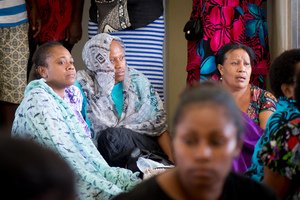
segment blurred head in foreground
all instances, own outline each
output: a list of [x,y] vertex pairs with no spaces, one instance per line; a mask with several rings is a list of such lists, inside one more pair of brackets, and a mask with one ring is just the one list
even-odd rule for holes
[[61,200],[71,200],[75,199],[74,175],[71,169],[66,162],[53,152],[44,148],[33,142],[17,139],[5,138],[1,138],[0,143],[0,164],[1,184],[0,188],[1,196],[6,199],[31,200],[46,200],[50,199]]

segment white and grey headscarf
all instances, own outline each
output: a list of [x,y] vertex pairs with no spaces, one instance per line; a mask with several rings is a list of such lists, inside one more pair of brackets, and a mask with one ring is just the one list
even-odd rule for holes
[[163,104],[157,93],[148,80],[143,74],[134,69],[129,67],[126,62],[126,67],[123,82],[122,80],[123,90],[123,104],[121,116],[120,118],[115,105],[112,99],[111,94],[115,81],[115,70],[109,59],[111,42],[115,40],[119,43],[125,54],[125,47],[123,41],[118,37],[113,36],[103,33],[95,36],[85,44],[82,54],[83,60],[88,70],[81,70],[77,72],[77,78],[87,99],[87,117],[91,123],[91,130],[93,139],[96,145],[99,132],[109,127],[122,127],[130,129],[142,134],[153,136],[160,136],[167,128],[167,119],[166,114],[163,108]]

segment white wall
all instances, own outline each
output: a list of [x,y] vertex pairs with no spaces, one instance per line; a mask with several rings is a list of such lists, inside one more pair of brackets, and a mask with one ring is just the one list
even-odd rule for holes
[[82,39],[73,47],[72,52],[71,52],[75,62],[75,66],[77,70],[85,69],[86,68],[82,60],[82,56],[81,55],[84,44],[88,41],[88,23],[89,15],[88,13],[90,5],[90,0],[85,0],[84,7],[83,17],[82,22],[82,29],[83,34],[82,35]]
[[187,42],[184,36],[183,28],[185,24],[189,19],[192,9],[192,0],[166,0],[166,60],[165,58],[167,74],[166,72],[167,83],[166,87],[167,91],[167,100],[166,104],[168,117],[169,131],[174,132],[170,126],[172,126],[172,120],[178,101],[179,96],[181,92],[185,87],[187,74],[186,70],[187,58]]

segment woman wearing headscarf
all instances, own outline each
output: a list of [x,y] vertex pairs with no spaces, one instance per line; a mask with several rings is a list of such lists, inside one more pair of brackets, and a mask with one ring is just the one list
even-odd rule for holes
[[57,152],[70,166],[74,172],[78,199],[109,199],[121,192],[129,190],[140,182],[136,174],[132,174],[130,170],[110,167],[95,147],[90,137],[89,129],[80,113],[82,102],[82,98],[80,90],[73,85],[76,78],[76,71],[74,65],[74,61],[69,51],[58,42],[53,41],[41,45],[35,54],[34,61],[37,71],[42,78],[29,83],[25,91],[25,96],[17,110],[12,131],[12,136],[30,139],[53,151]]
[[252,48],[256,55],[252,65],[252,70],[250,78],[250,83],[264,89],[266,88],[266,78],[268,74],[270,63],[269,43],[266,18],[263,7],[263,0],[193,0],[193,6],[191,15],[191,19],[200,17],[203,28],[202,38],[194,41],[188,41],[188,61],[186,70],[188,71],[187,82],[191,83],[195,81],[216,80],[220,77],[216,67],[214,57],[222,45],[232,42],[243,44]]
[[[127,65],[125,58],[125,47],[123,42],[120,38],[103,33],[95,36],[85,44],[82,55],[85,64],[88,69],[77,72],[77,79],[87,99],[87,119],[90,121],[92,138],[100,151],[109,164],[113,165],[124,166],[110,161],[121,153],[130,152],[134,147],[138,147],[142,149],[153,150],[166,153],[169,158],[173,162],[171,148],[171,139],[167,131],[166,114],[163,107],[163,104],[158,95],[146,77],[141,73]],[[126,159],[121,161],[126,162]]]

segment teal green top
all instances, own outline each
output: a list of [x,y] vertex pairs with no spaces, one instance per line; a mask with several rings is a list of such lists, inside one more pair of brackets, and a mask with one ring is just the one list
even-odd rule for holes
[[117,83],[119,84],[114,85],[114,86],[111,93],[112,99],[114,102],[116,106],[116,108],[120,117],[121,117],[122,110],[123,104],[123,87],[122,82]]

